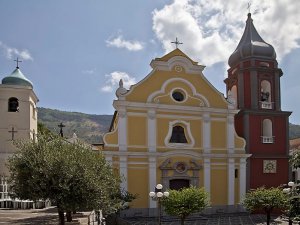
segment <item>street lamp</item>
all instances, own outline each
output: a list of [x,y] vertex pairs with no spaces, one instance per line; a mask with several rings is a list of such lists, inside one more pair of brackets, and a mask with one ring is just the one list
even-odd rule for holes
[[291,218],[298,216],[300,205],[300,184],[295,184],[294,182],[290,181],[287,186],[289,187],[284,188],[283,191],[284,193],[289,195],[289,205],[290,203],[288,215],[289,217],[289,224],[292,224],[293,222]]
[[158,224],[161,225],[161,200],[163,197],[167,197],[169,196],[169,192],[165,191],[166,192],[162,192],[163,186],[164,185],[158,184],[157,184],[155,188],[155,191],[153,192],[149,192],[149,195],[152,199],[153,200],[157,201],[158,205]]

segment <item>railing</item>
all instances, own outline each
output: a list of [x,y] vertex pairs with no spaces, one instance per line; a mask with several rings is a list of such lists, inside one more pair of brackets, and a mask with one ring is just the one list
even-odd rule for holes
[[105,219],[102,214],[102,211],[100,210],[94,210],[89,214],[88,219],[88,225],[104,225],[106,224]]
[[273,109],[273,102],[261,101],[260,104],[261,108],[264,109]]
[[261,136],[262,142],[263,143],[274,143],[274,137],[272,136],[268,137],[270,136]]

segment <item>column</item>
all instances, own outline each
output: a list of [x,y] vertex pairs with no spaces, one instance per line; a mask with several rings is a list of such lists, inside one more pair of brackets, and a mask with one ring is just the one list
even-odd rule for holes
[[239,187],[240,191],[239,195],[240,203],[242,199],[245,195],[246,193],[246,158],[242,158],[240,159],[239,178]]
[[204,187],[207,192],[210,193],[211,189],[211,163],[209,158],[205,158],[204,161]]
[[235,160],[233,158],[229,158],[228,161],[228,205],[234,205],[235,196],[235,174],[234,176],[235,170]]
[[124,108],[118,110],[119,117],[118,120],[118,135],[119,151],[127,151],[127,116],[126,109]]
[[149,110],[148,111],[148,144],[148,151],[151,152],[156,152],[156,115],[155,110],[151,109]]
[[127,156],[120,156],[119,161],[120,172],[120,176],[122,180],[121,186],[121,190],[128,190],[128,183],[127,178],[128,180],[127,164]]
[[235,145],[234,140],[235,131],[234,122],[234,115],[231,114],[227,116],[227,144],[228,154],[234,153],[234,149]]
[[[156,180],[156,172],[157,166],[156,157],[154,156],[149,156],[149,188],[149,192],[154,191],[157,183]],[[149,199],[149,208],[156,208],[157,205],[155,200],[154,202],[150,197]]]
[[107,162],[111,167],[112,165],[112,155],[105,155],[105,158]]
[[203,116],[202,137],[203,141],[203,145],[204,153],[210,153],[211,151],[211,119],[209,113],[204,113]]

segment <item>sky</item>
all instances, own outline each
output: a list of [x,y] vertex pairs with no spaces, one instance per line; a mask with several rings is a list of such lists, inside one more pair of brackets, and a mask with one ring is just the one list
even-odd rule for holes
[[[289,119],[291,123],[300,124],[300,76],[298,67],[300,56],[300,1],[288,0],[231,0],[227,1],[215,0],[106,0],[0,0],[0,80],[15,70],[17,57],[22,61],[19,65],[21,70],[26,77],[33,82],[35,92],[39,98],[39,107],[94,114],[113,114],[114,110],[112,103],[115,98],[115,91],[122,77],[126,89],[141,80],[151,72],[150,61],[155,58],[161,57],[175,48],[171,42],[177,37],[183,44],[178,47],[195,61],[205,66],[204,75],[219,91],[225,94],[225,80],[228,67],[228,58],[235,49],[243,33],[248,11],[252,13],[253,22],[261,37],[275,48],[279,65],[284,74],[281,78],[281,96],[282,110],[293,112]],[[251,3],[250,9],[246,6]]]

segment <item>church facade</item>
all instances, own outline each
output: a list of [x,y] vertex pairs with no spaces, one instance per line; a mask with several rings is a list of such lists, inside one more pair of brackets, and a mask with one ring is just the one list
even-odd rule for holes
[[228,76],[225,81],[227,92],[227,99],[207,81],[202,72],[204,67],[191,59],[178,48],[162,57],[151,61],[152,72],[128,90],[124,88],[121,80],[116,93],[117,99],[113,104],[115,111],[110,131],[104,137],[104,155],[114,168],[123,178],[122,189],[138,195],[126,215],[150,215],[157,204],[149,198],[149,192],[153,191],[157,183],[163,184],[164,189],[178,189],[189,186],[204,187],[209,193],[213,212],[225,212],[240,211],[239,205],[247,190],[263,186],[278,186],[287,182],[289,178],[288,149],[288,120],[290,112],[281,111],[280,100],[280,79],[282,72],[277,63],[275,49],[260,37],[254,26],[249,12],[244,32],[236,49],[229,58],[229,65]]
[[208,82],[202,73],[204,67],[191,59],[178,48],[168,54],[151,62],[152,72],[141,81],[127,90],[123,86],[121,81],[116,93],[118,99],[113,103],[116,110],[111,129],[104,137],[104,153],[106,158],[123,177],[122,188],[132,193],[138,194],[138,198],[132,203],[132,209],[135,213],[144,215],[148,213],[148,209],[155,208],[157,204],[149,198],[149,192],[154,190],[156,184],[161,183],[165,189],[178,189],[189,186],[204,187],[209,192],[212,205],[217,208],[227,206],[235,207],[240,202],[246,191],[246,161],[250,155],[245,153],[245,140],[236,134],[234,124],[234,118],[238,111],[231,102],[227,99]]

